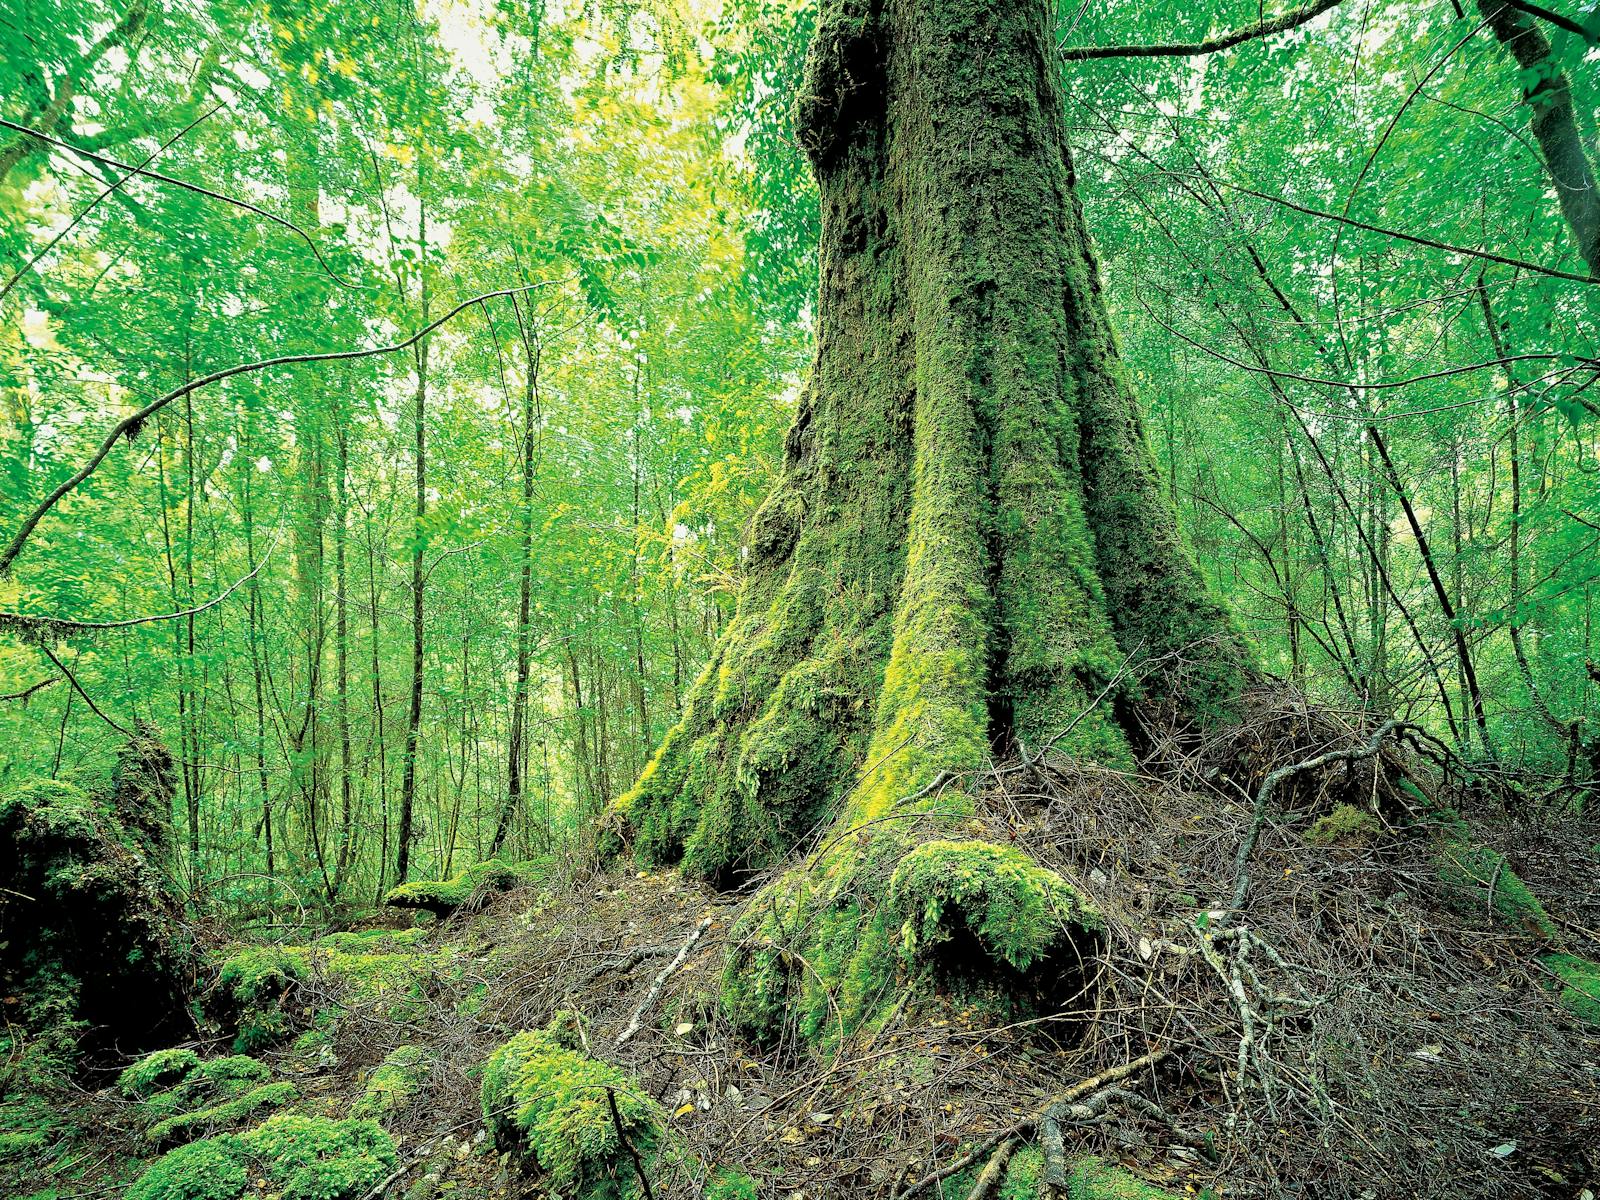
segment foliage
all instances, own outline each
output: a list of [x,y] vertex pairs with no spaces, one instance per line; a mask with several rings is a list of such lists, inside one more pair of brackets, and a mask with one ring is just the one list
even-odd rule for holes
[[[637,1181],[621,1138],[648,1164],[662,1143],[665,1116],[625,1073],[572,1048],[556,1032],[523,1030],[493,1053],[484,1067],[481,1107],[497,1144],[536,1165],[554,1191],[581,1200],[609,1200],[637,1195]],[[621,1136],[611,1111],[613,1101],[620,1119]]]
[[1320,846],[1341,845],[1365,845],[1381,832],[1381,824],[1372,813],[1347,803],[1340,803],[1330,812],[1316,819],[1305,832],[1304,836],[1307,843]]

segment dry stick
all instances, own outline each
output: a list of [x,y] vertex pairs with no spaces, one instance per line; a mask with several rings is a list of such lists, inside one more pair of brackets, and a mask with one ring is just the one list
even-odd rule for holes
[[688,936],[675,957],[655,978],[645,998],[616,1042],[614,1047],[619,1048],[636,1034],[644,1017],[657,1001],[668,979],[686,960],[692,949],[712,923],[712,919],[706,916]]
[[48,646],[41,643],[39,648],[68,681],[72,687],[88,704],[93,712],[114,729],[130,739],[134,736],[132,732],[105,713],[95,702],[61,660],[57,658]]
[[626,1136],[616,1101],[614,1089],[607,1087],[606,1092],[610,1111],[619,1141],[629,1154],[642,1190],[647,1200],[654,1200],[654,1194],[637,1151]]
[[174,401],[221,380],[282,366],[353,360],[393,353],[409,348],[468,308],[492,299],[518,294],[561,283],[566,280],[548,280],[537,283],[492,291],[469,298],[399,342],[366,349],[286,355],[235,365],[215,371],[191,381],[159,397],[116,424],[87,463],[53,490],[30,514],[0,557],[0,578],[6,575],[43,517],[96,470],[123,436],[134,437],[150,417]]
[[975,1181],[965,1200],[987,1200],[998,1188],[1003,1178],[1009,1161],[1017,1143],[1015,1138],[1007,1138],[1001,1142]]
[[1366,744],[1359,747],[1333,750],[1303,761],[1278,768],[1267,775],[1258,791],[1250,824],[1236,856],[1234,869],[1235,883],[1230,908],[1235,911],[1241,908],[1249,885],[1248,864],[1265,821],[1268,804],[1275,789],[1293,775],[1337,762],[1351,762],[1375,756],[1380,750],[1385,737],[1407,726],[1391,717],[1380,725]]
[[910,1184],[895,1195],[893,1200],[907,1200],[928,1187],[970,1167],[1006,1140],[1028,1137],[1054,1111],[1089,1096],[1146,1068],[1157,1065],[1171,1054],[1171,1049],[1161,1048],[1075,1084],[1041,1111],[998,1131],[978,1146],[974,1151]]
[[1143,45],[1061,47],[1062,55],[1069,60],[1098,59],[1120,57],[1187,57],[1205,55],[1231,49],[1246,42],[1292,30],[1338,5],[1341,0],[1312,0],[1312,2],[1276,17],[1262,20],[1255,24],[1195,43],[1182,43]]

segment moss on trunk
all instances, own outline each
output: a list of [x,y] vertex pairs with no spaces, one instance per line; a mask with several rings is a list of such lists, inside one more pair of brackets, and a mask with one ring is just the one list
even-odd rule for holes
[[[810,969],[813,1013],[878,987],[847,964],[880,977],[896,957],[862,951],[894,945],[911,914],[880,903],[903,855],[974,812],[960,787],[928,787],[942,772],[959,780],[1010,748],[1044,745],[1109,764],[1132,761],[1138,703],[1194,717],[1229,711],[1239,689],[1247,656],[1174,535],[1106,316],[1065,142],[1047,5],[1002,6],[971,0],[825,0],[797,109],[798,131],[819,182],[823,219],[817,353],[774,490],[752,523],[749,580],[737,615],[687,700],[684,714],[634,788],[614,804],[610,828],[648,861],[674,863],[724,885],[784,859],[819,826],[864,830],[791,871],[751,907],[744,930],[747,960],[730,975],[732,1008],[760,1028],[785,995],[752,982]],[[1013,968],[1026,971],[1089,927],[1061,882]],[[973,911],[964,923],[998,962],[1007,952],[982,940],[991,914]]]

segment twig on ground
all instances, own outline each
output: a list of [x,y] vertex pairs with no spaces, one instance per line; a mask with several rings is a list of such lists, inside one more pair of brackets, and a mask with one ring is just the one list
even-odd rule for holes
[[670,976],[685,962],[693,948],[713,922],[710,917],[703,919],[688,936],[675,957],[655,978],[645,998],[615,1043],[615,1048],[620,1048],[636,1034],[644,1017],[653,1008]]

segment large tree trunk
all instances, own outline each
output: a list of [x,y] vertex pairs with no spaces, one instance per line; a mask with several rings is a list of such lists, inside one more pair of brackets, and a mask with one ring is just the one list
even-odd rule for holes
[[[783,476],[752,525],[749,581],[737,615],[687,700],[685,713],[633,790],[614,805],[614,824],[647,860],[673,861],[723,884],[784,858],[824,820],[838,823],[818,861],[791,870],[747,917],[745,960],[729,972],[729,1008],[752,1031],[770,1032],[791,985],[806,996],[814,1032],[822,984],[871,1006],[852,970],[892,956],[884,937],[921,881],[950,874],[952,843],[926,841],[974,812],[965,782],[994,754],[1045,747],[1105,763],[1129,763],[1138,741],[1140,709],[1188,718],[1228,710],[1241,683],[1246,655],[1178,541],[1105,314],[1065,141],[1047,5],[965,0],[825,0],[797,109],[798,130],[819,182],[823,213],[818,349],[809,387],[787,437]],[[1014,944],[978,936],[991,957],[1019,969],[1047,955],[1054,937],[1035,930]],[[1014,852],[968,843],[966,865],[1019,880],[1039,870]],[[817,986],[793,982],[804,961]],[[989,915],[965,915],[975,931]]]

